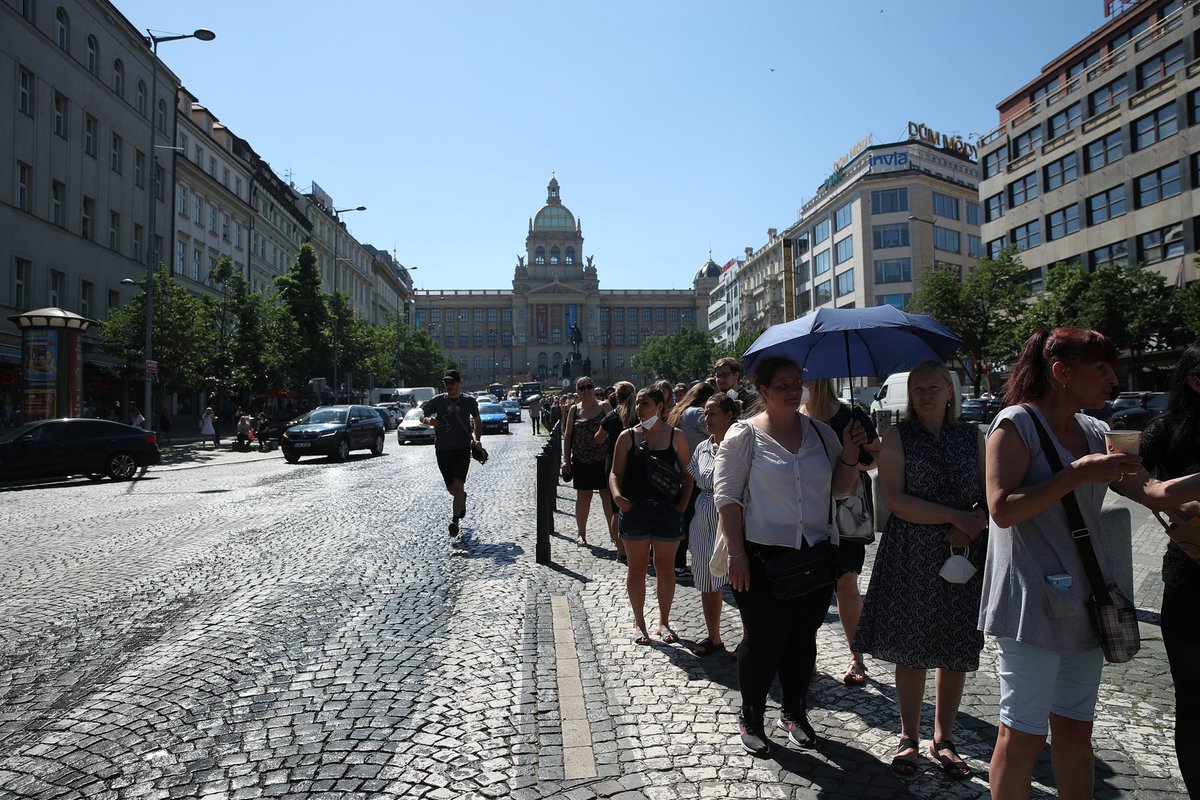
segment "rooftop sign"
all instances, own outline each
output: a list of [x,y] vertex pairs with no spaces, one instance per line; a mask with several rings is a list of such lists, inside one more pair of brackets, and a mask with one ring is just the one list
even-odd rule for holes
[[922,123],[908,122],[908,136],[910,141],[920,141],[925,142],[937,148],[949,151],[973,160],[977,160],[977,150],[975,145],[963,140],[960,135],[951,137],[934,130]]

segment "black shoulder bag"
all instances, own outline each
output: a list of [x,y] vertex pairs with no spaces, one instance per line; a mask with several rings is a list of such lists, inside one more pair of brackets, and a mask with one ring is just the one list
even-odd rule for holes
[[[1105,659],[1111,663],[1126,663],[1140,650],[1140,634],[1135,609],[1132,603],[1115,585],[1107,587],[1091,543],[1091,534],[1084,521],[1073,490],[1062,496],[1062,502],[1071,531],[1071,535],[1078,549],[1091,589],[1091,597],[1088,603],[1088,612],[1101,643]],[[1059,473],[1064,469],[1057,449],[1037,415],[1026,403],[1022,407],[1032,420],[1040,438],[1045,456],[1052,470]]]
[[[830,538],[812,545],[805,542],[800,549],[789,549],[786,553],[763,559],[767,580],[772,596],[778,600],[792,600],[821,590],[831,591],[842,574],[842,567],[839,548],[831,542],[834,528],[833,512],[832,479],[831,475],[830,495],[827,511],[827,528]],[[828,459],[828,447],[816,426],[810,425],[810,430],[820,441]]]
[[[644,462],[645,476],[648,483],[657,493],[669,500],[676,499],[682,488],[682,478],[676,462],[669,466],[653,456],[650,451],[643,426],[639,448],[641,456]],[[670,441],[673,449],[673,439],[674,429],[672,429]]]

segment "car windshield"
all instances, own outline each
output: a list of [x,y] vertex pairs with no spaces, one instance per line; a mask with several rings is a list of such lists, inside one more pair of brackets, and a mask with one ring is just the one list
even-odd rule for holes
[[501,406],[505,408],[514,408],[519,407],[518,401],[512,400],[507,400],[500,403]]
[[348,410],[343,408],[320,408],[310,412],[299,420],[298,424],[313,424],[330,423],[343,424],[347,421]]
[[14,441],[27,433],[40,423],[36,422],[25,424],[7,432],[0,434],[0,443],[9,443]]
[[405,414],[404,419],[407,420],[420,420],[422,416],[422,409],[418,407],[419,408],[412,408]]
[[504,413],[503,409],[499,404],[493,403],[484,403],[479,406],[479,412],[481,415],[488,414],[500,414]]

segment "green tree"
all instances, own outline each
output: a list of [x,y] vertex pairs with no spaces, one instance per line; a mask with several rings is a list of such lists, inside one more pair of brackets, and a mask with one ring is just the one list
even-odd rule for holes
[[[732,343],[727,345],[719,344],[714,344],[712,357],[714,362],[724,357],[731,357],[736,359],[740,364],[744,362],[744,352],[766,331],[764,327],[743,329]],[[709,374],[713,364],[709,364]]]
[[645,341],[639,351],[633,358],[632,365],[635,372],[667,379],[673,383],[701,379],[712,372],[714,345],[711,335],[706,331],[684,329],[673,335],[651,337]]
[[[1025,270],[1014,247],[1008,247],[996,259],[984,258],[963,277],[957,268],[927,268],[920,276],[919,287],[913,294],[908,306],[909,310],[933,317],[947,326],[964,340],[959,352],[960,360],[971,359],[977,367],[986,359],[996,363],[1008,363],[1016,356],[1021,341],[1015,333],[1026,308],[1025,299],[1028,293]],[[973,372],[974,392],[979,394],[982,382],[982,370],[975,368]]]
[[284,370],[289,386],[298,387],[314,376],[323,376],[332,379],[331,315],[327,298],[321,287],[321,277],[317,264],[316,253],[310,244],[304,243],[287,275],[275,277],[275,281],[282,310],[276,334],[286,344]]
[[[208,355],[214,348],[212,312],[201,299],[173,281],[165,266],[161,263],[153,276],[155,296],[152,330],[155,359],[158,363],[157,381],[162,393],[187,392],[200,390],[208,363]],[[124,362],[120,375],[129,380],[141,380],[144,357],[145,294],[144,290],[126,304],[111,311],[108,318],[100,323],[102,346],[105,351]],[[143,409],[147,416],[152,416],[150,409]]]

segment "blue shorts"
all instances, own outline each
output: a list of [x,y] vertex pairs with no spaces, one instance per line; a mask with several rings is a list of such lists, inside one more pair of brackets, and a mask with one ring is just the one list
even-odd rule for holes
[[618,511],[618,526],[620,538],[631,541],[645,540],[662,541],[681,541],[683,537],[682,524],[683,514],[675,510],[674,504],[640,502],[634,501],[630,512]]
[[1007,638],[998,638],[1000,694],[1000,721],[1010,728],[1027,733],[1044,736],[1049,732],[1048,719],[1050,713],[1071,719],[1089,722],[1093,720],[1104,659],[1100,648],[1074,653],[1059,653]]

